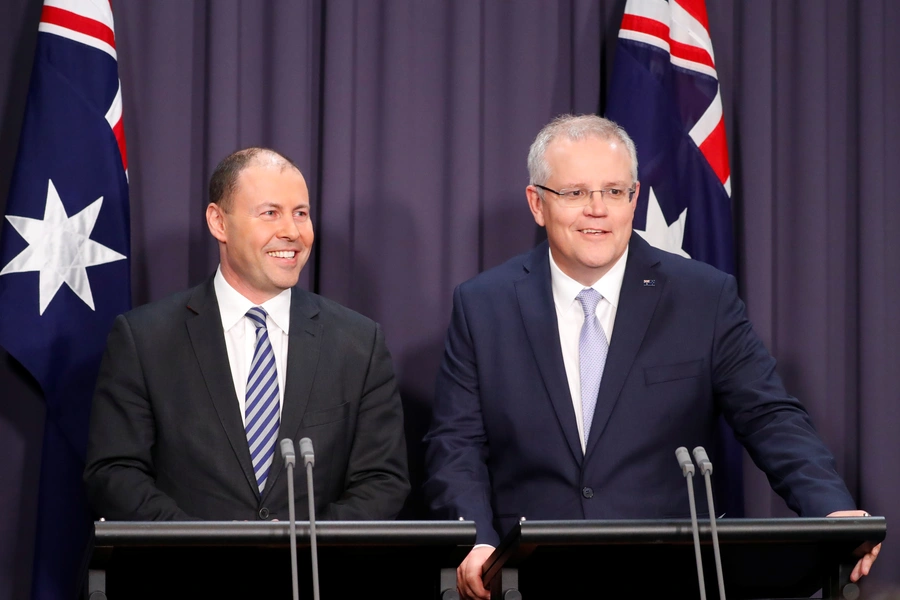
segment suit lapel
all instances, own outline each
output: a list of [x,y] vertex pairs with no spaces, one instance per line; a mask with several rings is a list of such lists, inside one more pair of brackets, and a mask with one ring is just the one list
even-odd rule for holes
[[630,241],[628,257],[622,285],[612,338],[600,388],[589,440],[585,455],[590,456],[592,449],[596,447],[598,439],[603,433],[637,355],[665,284],[665,278],[656,267],[659,261],[652,254],[651,247],[637,234],[633,233]]
[[517,297],[528,339],[546,389],[571,452],[576,461],[581,464],[583,455],[562,355],[555,307],[552,294],[548,246],[546,242],[536,247],[528,256],[524,264],[526,275],[515,282]]
[[197,287],[191,295],[187,308],[194,313],[186,322],[190,340],[213,404],[225,433],[244,474],[247,482],[254,494],[258,493],[246,436],[233,382],[226,348],[220,313],[214,290],[213,277],[204,284]]
[[[295,439],[310,399],[311,390],[317,368],[322,340],[322,325],[318,322],[319,308],[312,300],[311,294],[298,288],[293,288],[291,296],[291,309],[288,342],[287,364],[281,418],[281,424],[276,441],[286,438]],[[263,494],[263,502],[283,471],[283,461],[280,451],[276,449],[267,484]]]

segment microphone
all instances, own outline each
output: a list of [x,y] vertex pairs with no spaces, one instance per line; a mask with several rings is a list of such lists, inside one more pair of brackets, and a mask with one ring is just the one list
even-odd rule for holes
[[296,537],[296,529],[294,485],[294,470],[296,459],[293,440],[289,438],[285,438],[280,441],[280,451],[287,469],[289,516],[292,581],[293,600],[298,600],[298,575],[297,560]]
[[315,461],[312,442],[309,438],[302,438],[299,443],[300,445],[300,452],[304,462],[304,466],[309,465],[314,467]]
[[314,600],[319,600],[319,592],[318,569],[315,517],[313,474],[313,468],[315,461],[312,442],[310,438],[305,437],[300,440],[299,445],[300,453],[306,468],[308,495],[310,534],[310,542]]
[[696,446],[693,451],[693,455],[704,478],[707,497],[714,552],[716,570],[719,593],[720,600],[725,600],[724,580],[723,575],[717,531],[717,526],[713,501],[713,494],[711,481],[712,465],[705,450],[702,446]]
[[687,483],[692,528],[696,563],[700,596],[700,600],[706,600],[706,594],[699,538],[699,529],[693,487],[693,478],[695,471],[694,465],[686,448],[682,446],[676,449],[675,454]]

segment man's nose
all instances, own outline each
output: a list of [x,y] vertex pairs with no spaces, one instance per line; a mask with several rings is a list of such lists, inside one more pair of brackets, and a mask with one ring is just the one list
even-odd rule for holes
[[585,213],[593,215],[605,215],[608,211],[607,207],[603,198],[603,194],[601,190],[595,190],[588,192],[590,196],[588,204],[585,207]]
[[278,232],[278,236],[283,239],[294,240],[299,237],[299,229],[293,218],[293,215],[288,214],[281,219],[281,225]]

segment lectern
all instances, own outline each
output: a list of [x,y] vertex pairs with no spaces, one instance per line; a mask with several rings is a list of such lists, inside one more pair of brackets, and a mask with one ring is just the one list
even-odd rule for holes
[[[504,539],[484,565],[484,580],[490,583],[492,598],[535,600],[549,598],[700,598],[690,520],[536,521],[523,520]],[[886,524],[883,517],[858,518],[786,519],[720,519],[717,524],[727,599],[808,598],[821,589],[823,599],[854,600],[859,588],[848,580],[851,570],[861,556],[886,537]],[[719,598],[709,522],[700,527],[707,599]]]
[[[137,598],[254,598],[290,598],[292,594],[288,522],[96,522],[87,593],[90,600],[129,600]],[[356,522],[324,521],[316,523],[320,586],[322,599],[384,597],[419,600],[440,598],[445,589],[455,590],[455,569],[475,542],[475,523],[462,521],[424,521]],[[297,522],[298,564],[301,597],[312,598],[308,521]]]

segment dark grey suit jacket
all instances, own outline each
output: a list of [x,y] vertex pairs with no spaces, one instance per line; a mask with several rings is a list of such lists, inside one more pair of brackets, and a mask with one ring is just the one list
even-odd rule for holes
[[[112,520],[223,520],[288,519],[287,478],[280,452],[276,452],[268,481],[261,498],[257,490],[239,406],[232,381],[218,305],[212,277],[200,286],[118,316],[110,334],[93,402],[85,475],[87,494],[96,516]],[[391,361],[380,327],[369,319],[320,296],[295,288],[292,293],[287,369],[279,439],[310,437],[315,447],[315,489],[317,518],[336,520],[374,520],[395,518],[409,491],[402,409]],[[308,519],[307,497],[302,465],[297,466],[296,518]]]

